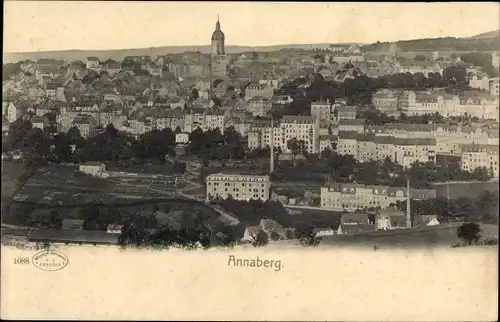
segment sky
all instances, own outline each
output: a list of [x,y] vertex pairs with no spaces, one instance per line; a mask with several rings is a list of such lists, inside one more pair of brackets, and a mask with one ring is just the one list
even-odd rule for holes
[[472,3],[388,3],[260,2],[180,2],[62,1],[4,1],[4,53],[75,49],[96,50],[138,48],[170,46],[208,45],[219,14],[222,29],[226,36],[226,45],[257,46],[292,44],[342,43],[365,43],[451,36],[456,37],[465,37],[500,29],[500,5],[494,2]]

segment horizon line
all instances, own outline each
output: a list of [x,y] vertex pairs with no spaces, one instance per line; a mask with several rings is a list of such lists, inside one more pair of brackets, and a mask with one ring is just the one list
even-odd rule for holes
[[[210,47],[210,44],[197,44],[193,45],[162,45],[151,47],[138,47],[130,48],[123,47],[119,48],[99,49],[80,49],[76,48],[66,49],[52,49],[33,51],[27,51],[5,52],[2,54],[31,54],[47,52],[79,51],[110,51],[133,50],[143,50],[154,49],[164,47]],[[263,48],[268,47],[291,46],[310,46],[331,44],[336,45],[351,44],[366,45],[375,44],[375,42],[354,42],[343,42],[337,43],[333,42],[315,43],[306,43],[284,44],[262,45],[251,45],[229,44],[225,47],[246,47]],[[435,37],[423,38],[403,39],[388,41],[383,41],[379,43],[393,43],[403,41],[411,41],[415,40],[451,38],[466,39],[476,36],[488,33],[497,32],[500,34],[500,29],[494,30],[484,32],[470,36],[455,36]]]

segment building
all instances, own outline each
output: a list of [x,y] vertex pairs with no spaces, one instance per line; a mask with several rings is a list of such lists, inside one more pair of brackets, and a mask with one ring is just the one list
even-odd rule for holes
[[86,115],[79,115],[74,118],[72,124],[78,128],[80,132],[81,136],[85,138],[95,136],[97,133],[97,122],[93,117]]
[[278,131],[278,135],[274,137],[275,147],[279,146],[283,152],[288,153],[292,151],[288,147],[288,143],[291,139],[295,139],[299,141],[304,141],[306,151],[311,154],[317,153],[319,149],[319,119],[312,116],[300,116],[284,115],[281,120],[280,127],[281,131]]
[[337,231],[337,234],[353,234],[367,232],[374,230],[374,226],[370,224],[369,216],[365,213],[349,213],[342,215],[340,224]]
[[499,53],[497,52],[493,52],[492,55],[492,63],[493,67],[497,68],[498,69],[500,64]]
[[486,77],[477,76],[473,76],[473,77],[469,79],[469,86],[472,88],[480,89],[482,90],[489,91],[490,87],[490,78],[485,76]]
[[350,155],[354,156],[355,159],[357,159],[357,135],[358,133],[354,131],[339,131],[338,134],[338,139],[337,152],[341,155]]
[[338,131],[351,131],[359,133],[364,133],[365,131],[365,120],[363,119],[343,119],[338,121]]
[[375,225],[377,230],[388,230],[400,228],[405,227],[406,222],[406,218],[405,214],[394,206],[391,206],[386,208],[379,211],[376,215],[375,221]]
[[498,96],[500,95],[499,82],[499,78],[496,78],[489,81],[489,90],[491,95],[494,96]]
[[438,220],[436,215],[414,215],[413,220],[412,227],[418,227],[435,226],[440,224],[439,220]]
[[189,142],[189,133],[183,132],[179,133],[178,132],[175,136],[175,143],[178,144],[188,144]]
[[221,29],[219,18],[217,19],[215,31],[213,32],[211,40],[211,51],[213,55],[225,55],[225,36]]
[[319,118],[321,120],[331,120],[332,116],[332,111],[331,109],[332,105],[328,99],[324,101],[311,102],[311,116]]
[[334,135],[320,135],[319,140],[319,153],[323,152],[324,150],[328,149],[332,151],[336,150],[338,145],[338,136]]
[[262,84],[258,84],[252,83],[247,86],[245,90],[245,100],[249,100],[253,98],[254,97],[262,97],[268,99],[272,99],[274,95],[274,91],[269,85],[265,84],[261,85]]
[[372,102],[375,108],[389,115],[397,112],[398,110],[399,93],[388,89],[380,89],[372,95]]
[[93,176],[98,176],[105,171],[106,171],[106,168],[104,164],[96,161],[97,162],[90,162],[83,164],[79,165],[79,171],[83,172],[84,173],[89,174]]
[[62,222],[62,229],[65,230],[83,230],[83,225],[85,221],[82,219],[64,219]]
[[272,104],[271,100],[259,96],[255,96],[248,101],[248,105],[247,110],[252,113],[253,116],[266,116],[268,112],[270,112],[272,108]]
[[30,118],[30,122],[32,123],[33,128],[38,128],[42,130],[44,129],[45,125],[45,121],[44,117],[35,115]]
[[96,57],[88,57],[87,60],[86,65],[86,69],[95,69],[100,67],[100,62],[98,58]]
[[240,200],[250,200],[252,199],[256,200],[267,201],[270,196],[270,179],[268,175],[250,175],[228,174],[219,173],[207,176],[206,181],[206,197],[207,201],[213,200],[215,198],[227,199],[230,195],[233,199]]
[[343,120],[352,120],[356,119],[356,106],[339,106],[337,109],[337,119],[338,121]]
[[484,168],[488,169],[490,176],[497,178],[499,177],[499,145],[477,145],[468,144],[462,145],[461,164],[461,169],[465,171],[473,172],[476,168]]
[[[406,200],[407,191],[405,187],[375,186],[351,183],[330,183],[321,187],[321,207],[337,211],[341,211],[352,212],[367,209],[374,209],[379,208],[384,209],[396,204],[397,201],[402,201]],[[436,195],[431,193],[425,194],[422,193],[421,189],[413,189],[412,196],[418,194],[432,199]]]
[[118,224],[109,224],[107,227],[107,233],[112,234],[121,234],[122,229],[124,225]]

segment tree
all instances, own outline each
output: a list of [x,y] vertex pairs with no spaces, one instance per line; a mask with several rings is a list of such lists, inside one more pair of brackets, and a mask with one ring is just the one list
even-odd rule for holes
[[49,227],[53,229],[60,230],[62,227],[62,218],[58,213],[56,210],[52,210],[50,214],[49,223]]
[[482,232],[482,231],[479,224],[474,222],[466,222],[457,228],[457,235],[458,237],[469,245],[471,245],[478,242],[481,236]]
[[11,149],[20,148],[25,139],[32,128],[32,124],[29,120],[25,120],[21,118],[19,118],[9,125],[9,144]]
[[261,230],[254,236],[252,236],[252,245],[255,247],[261,247],[267,245],[269,241],[268,235],[262,230]]

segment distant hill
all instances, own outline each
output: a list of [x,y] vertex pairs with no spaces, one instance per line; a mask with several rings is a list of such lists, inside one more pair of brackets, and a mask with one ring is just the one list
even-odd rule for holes
[[499,37],[500,33],[500,29],[498,30],[492,31],[480,34],[467,38],[468,39],[484,39],[496,37]]
[[499,51],[500,47],[500,37],[498,31],[494,31],[467,38],[446,37],[444,38],[435,38],[408,40],[404,40],[393,42],[378,42],[373,44],[362,46],[362,50],[366,52],[385,52],[389,53],[404,52],[425,52],[440,51],[463,52],[467,52],[484,51],[488,52],[493,51]]
[[[41,58],[47,58],[60,59],[66,61],[80,60],[85,61],[87,57],[94,56],[98,57],[102,62],[110,58],[121,62],[126,56],[145,55],[156,56],[161,55],[199,51],[203,53],[210,53],[210,46],[204,45],[202,46],[168,46],[145,48],[128,49],[106,50],[71,50],[16,53],[4,53],[4,63],[15,63],[19,61],[30,60],[35,61]],[[310,49],[319,48],[324,49],[333,44],[322,43],[324,44],[296,44],[269,46],[226,46],[226,53],[231,54],[256,51],[254,52],[269,52],[278,51],[282,49],[291,48]]]

